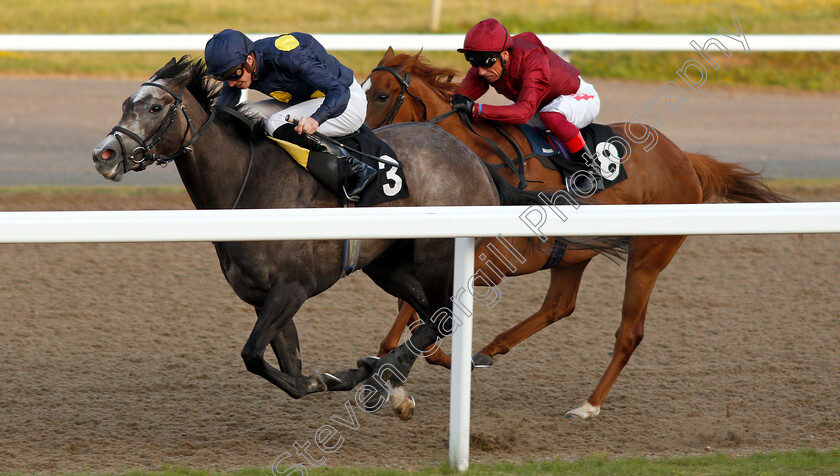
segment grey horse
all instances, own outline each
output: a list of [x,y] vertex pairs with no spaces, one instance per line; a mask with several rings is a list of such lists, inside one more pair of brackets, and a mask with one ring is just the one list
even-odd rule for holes
[[[413,305],[424,324],[406,343],[381,359],[361,358],[353,369],[303,376],[294,315],[306,300],[328,289],[340,279],[343,257],[343,241],[274,241],[214,243],[224,276],[237,295],[255,308],[258,318],[241,354],[248,370],[268,380],[294,398],[329,390],[349,390],[374,375],[366,401],[372,409],[389,400],[396,413],[406,420],[413,414],[414,402],[402,386],[416,356],[412,349],[424,349],[444,336],[451,323],[431,322],[434,311],[450,307],[453,239],[372,240],[363,240],[358,265],[381,289]],[[186,57],[168,62],[123,103],[121,121],[92,152],[96,170],[108,180],[118,181],[129,171],[140,171],[153,164],[174,161],[187,192],[197,209],[339,207],[339,200],[291,159],[285,151],[243,123],[211,106],[219,90],[203,77],[204,64]],[[432,206],[530,204],[540,203],[536,194],[520,191],[497,178],[471,150],[442,129],[426,124],[400,124],[379,129],[375,133],[398,153],[412,195],[382,206]],[[273,350],[280,368],[271,365],[263,357],[268,344]]]

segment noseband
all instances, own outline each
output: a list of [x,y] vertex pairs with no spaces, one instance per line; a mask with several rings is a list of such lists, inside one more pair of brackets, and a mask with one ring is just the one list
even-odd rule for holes
[[422,105],[424,111],[422,121],[427,121],[427,108],[423,101],[409,90],[410,78],[411,80],[410,73],[406,73],[404,78],[395,69],[385,66],[378,66],[373,69],[373,71],[386,71],[390,73],[399,81],[402,86],[401,91],[388,115],[376,126],[373,128],[377,128],[383,125],[392,124],[396,114],[404,102],[405,93],[413,98]]
[[[209,118],[187,143],[185,143],[187,134],[191,131],[196,132],[188,111],[183,103],[182,95],[183,91],[177,94],[166,86],[153,82],[145,82],[140,86],[153,86],[161,89],[173,96],[174,101],[169,111],[156,130],[145,139],[133,132],[120,126],[114,126],[108,135],[113,134],[119,143],[124,160],[124,171],[128,172],[127,163],[128,159],[141,166],[141,170],[145,169],[144,161],[153,160],[156,165],[166,166],[170,162],[181,155],[192,151],[191,146],[197,141],[214,119],[216,110],[212,109]],[[170,155],[150,153],[152,149],[158,144],[175,121],[179,107],[187,121],[188,126],[185,130],[179,149],[174,153]],[[115,132],[123,133],[139,144],[131,153],[127,154],[122,136]]]

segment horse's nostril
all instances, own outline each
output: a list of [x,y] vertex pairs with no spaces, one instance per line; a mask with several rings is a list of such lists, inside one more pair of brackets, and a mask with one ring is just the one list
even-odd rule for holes
[[95,161],[108,161],[116,157],[117,152],[112,149],[107,148],[99,150],[94,150],[93,155]]

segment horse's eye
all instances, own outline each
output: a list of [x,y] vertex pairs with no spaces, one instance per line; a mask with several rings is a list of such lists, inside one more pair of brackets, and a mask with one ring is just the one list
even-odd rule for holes
[[381,102],[385,102],[388,98],[389,97],[388,95],[383,93],[383,94],[378,95],[376,99]]
[[163,109],[161,105],[157,104],[156,104],[151,107],[150,112],[154,113],[158,113],[159,112]]

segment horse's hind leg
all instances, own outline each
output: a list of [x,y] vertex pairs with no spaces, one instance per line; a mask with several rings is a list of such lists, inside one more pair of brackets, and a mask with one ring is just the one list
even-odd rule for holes
[[474,365],[478,368],[492,366],[494,356],[498,354],[505,354],[516,345],[535,333],[555,322],[572,314],[575,308],[576,300],[583,273],[591,258],[578,263],[552,268],[550,285],[541,308],[534,314],[510,329],[496,336],[494,340],[473,356]]
[[643,338],[646,313],[649,299],[659,274],[668,264],[685,239],[685,236],[644,236],[635,239],[628,259],[624,298],[621,323],[617,331],[613,354],[609,365],[593,393],[582,406],[567,412],[567,415],[585,418],[597,416],[604,399],[620,373]]
[[365,273],[386,292],[404,300],[417,310],[422,323],[407,341],[384,356],[376,364],[368,383],[368,401],[378,397],[378,402],[387,395],[393,409],[400,418],[407,420],[413,414],[414,400],[405,393],[404,383],[417,356],[424,354],[423,350],[435,345],[442,336],[442,330],[452,326],[449,313],[452,275],[452,262],[441,260],[441,256],[452,256],[452,240],[416,240],[413,244],[413,249],[408,248],[396,249],[378,258],[364,268]]
[[[475,276],[481,276],[481,285],[497,285],[504,281],[507,277],[531,273],[540,270],[549,257],[544,250],[538,247],[534,247],[526,240],[517,238],[510,240],[503,238],[493,238],[482,242],[475,252],[476,257]],[[416,312],[406,315],[406,307],[411,310],[409,306],[403,306],[394,325],[380,347],[380,357],[395,348],[404,326],[408,326],[412,333],[418,329],[421,323]],[[424,350],[423,354],[429,364],[451,368],[451,356],[442,351],[439,347],[433,346]],[[492,361],[488,356],[480,353],[473,356],[479,360],[472,363],[477,367],[488,367]],[[502,344],[508,351],[512,345],[508,346]]]
[[412,321],[416,318],[416,314],[413,308],[400,298],[398,301],[398,315],[388,332],[381,342],[379,350],[378,357],[381,357],[389,352],[398,346],[400,337],[404,329],[408,326],[410,321]]
[[[378,356],[382,357],[397,347],[401,336],[406,327],[413,332],[417,330],[421,324],[419,317],[413,307],[400,299],[399,313],[389,332],[381,342]],[[451,367],[451,357],[434,345],[424,349],[423,353],[427,362],[432,365],[437,365],[442,366],[447,369]]]

